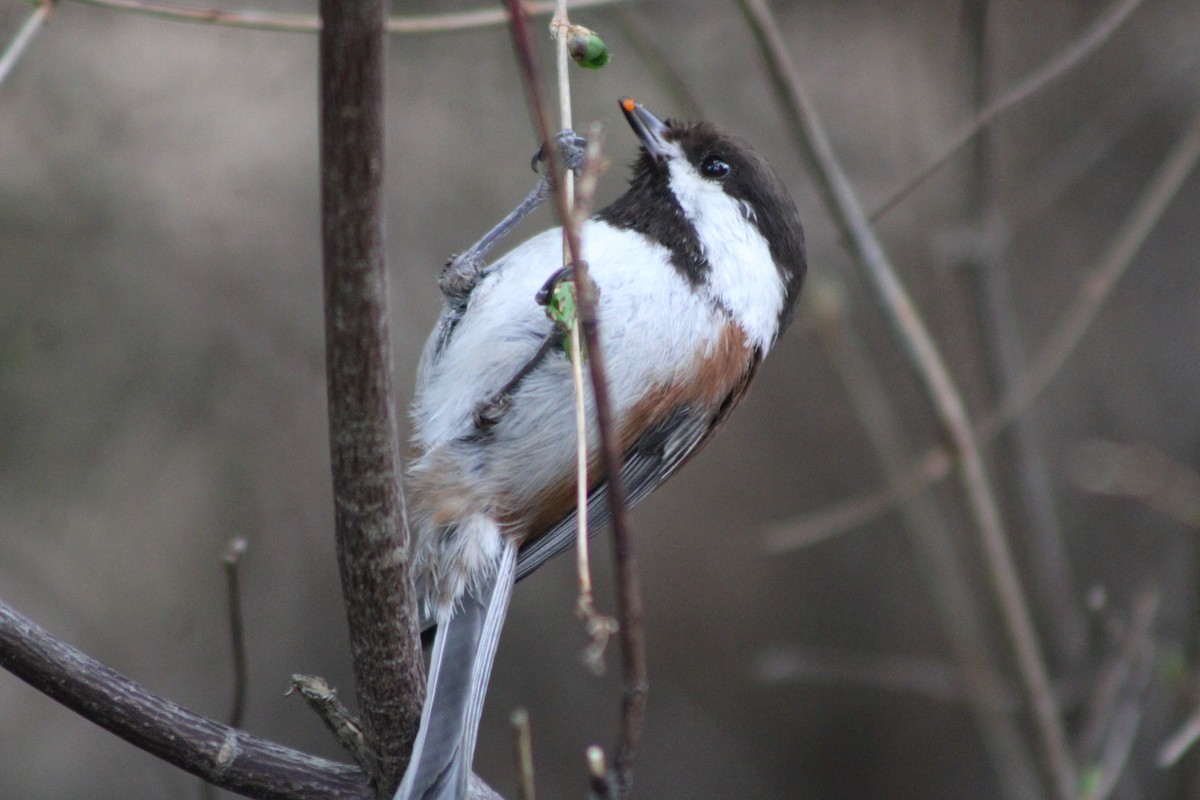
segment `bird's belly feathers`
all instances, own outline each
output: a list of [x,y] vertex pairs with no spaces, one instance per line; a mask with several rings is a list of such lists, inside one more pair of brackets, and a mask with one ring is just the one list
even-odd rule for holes
[[[475,427],[474,411],[506,384],[537,350],[552,326],[533,296],[561,264],[561,233],[556,229],[537,235],[497,262],[474,292],[467,309],[448,342],[435,354],[428,349],[414,406],[414,419],[421,421],[414,438],[419,455],[411,476],[415,518],[441,528],[463,514],[482,512],[514,523],[526,518],[533,507],[574,478],[576,436],[571,365],[557,344],[519,385],[500,419],[486,431]],[[748,362],[749,345],[731,329],[721,312],[694,290],[671,264],[667,250],[638,234],[592,220],[584,228],[584,244],[593,280],[599,285],[602,345],[617,429],[631,431],[634,417],[660,414],[690,391],[701,368],[741,374]],[[594,455],[598,448],[593,401],[588,390],[589,448]],[[519,289],[501,284],[517,281]]]

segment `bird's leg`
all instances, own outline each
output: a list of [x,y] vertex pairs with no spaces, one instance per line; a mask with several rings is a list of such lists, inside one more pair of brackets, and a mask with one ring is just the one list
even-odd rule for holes
[[[476,430],[485,430],[495,425],[500,419],[511,403],[512,396],[526,378],[542,361],[562,335],[558,324],[544,338],[539,347],[506,384],[478,405],[473,412],[473,419]],[[544,306],[548,306],[558,285],[571,277],[572,266],[564,266],[554,272],[535,295],[535,303]]]
[[[551,170],[547,169],[540,176],[534,188],[519,205],[468,250],[451,258],[446,264],[439,278],[439,288],[450,301],[462,302],[469,296],[480,279],[487,255],[498,242],[510,233],[521,220],[541,205],[553,193],[554,179]],[[583,166],[587,141],[572,130],[564,130],[555,135],[554,140],[559,152],[560,163],[575,173]],[[537,172],[539,163],[546,160],[546,145],[542,146],[534,156],[531,167]]]

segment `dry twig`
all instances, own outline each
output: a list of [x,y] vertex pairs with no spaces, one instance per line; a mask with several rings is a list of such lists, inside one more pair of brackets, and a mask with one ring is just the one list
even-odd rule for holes
[[[321,20],[319,16],[270,12],[230,11],[219,9],[191,7],[137,0],[73,0],[78,3],[150,16],[173,21],[278,32],[316,33],[320,30]],[[481,9],[479,10],[420,16],[389,17],[384,24],[388,34],[433,34],[458,32],[505,25],[507,13],[500,9]],[[530,14],[541,15],[553,13],[555,2],[529,2],[525,5]],[[576,8],[594,7],[624,1],[620,0],[573,0],[570,5]]]
[[2,85],[43,27],[53,11],[53,0],[42,0],[26,20],[0,56],[0,85]]
[[229,612],[231,644],[234,672],[234,695],[229,720],[230,727],[240,727],[243,719],[247,697],[248,675],[239,575],[240,562],[247,549],[247,541],[241,537],[235,537],[228,545],[222,560],[224,564]]
[[926,180],[1000,115],[1023,102],[1067,73],[1106,42],[1144,0],[1116,0],[1078,39],[1059,51],[1055,57],[1034,71],[978,112],[972,119],[963,124],[936,156],[903,182],[868,215],[871,222],[877,221]]
[[[556,181],[555,195],[560,219],[567,237],[577,293],[579,321],[587,347],[589,368],[601,445],[601,454],[610,505],[624,684],[620,734],[613,766],[617,795],[624,794],[632,779],[632,770],[643,729],[647,688],[645,649],[640,588],[636,555],[626,521],[626,490],[621,476],[622,456],[617,442],[606,375],[604,355],[599,338],[595,293],[583,255],[578,222],[574,219],[565,190],[565,181]],[[551,133],[528,22],[520,0],[506,0],[511,16],[511,29],[523,81],[528,94],[536,128],[541,141],[550,142]],[[561,174],[558,154],[549,146],[550,168]]]
[[517,766],[520,795],[521,800],[535,800],[535,781],[532,748],[532,736],[529,715],[525,709],[519,708],[510,715],[510,720],[514,733],[515,758]]

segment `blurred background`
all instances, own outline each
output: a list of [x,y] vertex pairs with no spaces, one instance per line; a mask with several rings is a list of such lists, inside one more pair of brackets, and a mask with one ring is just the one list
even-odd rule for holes
[[[299,749],[346,760],[316,718],[286,690],[292,672],[317,673],[354,699],[333,544],[323,366],[317,154],[316,36],[185,25],[64,1],[0,91],[0,598],[80,649],[193,710],[223,719],[232,701],[232,674],[222,553],[233,536],[249,540],[240,575],[249,651],[248,730]],[[931,483],[943,430],[876,296],[845,248],[785,125],[757,48],[735,4],[661,0],[572,13],[606,38],[613,62],[601,72],[573,71],[574,119],[609,126],[601,200],[619,195],[635,147],[615,100],[630,93],[661,116],[703,116],[744,134],[772,161],[793,191],[807,227],[811,273],[804,307],[722,436],[632,515],[644,576],[651,696],[634,798],[1047,798],[1041,747],[971,517],[954,476]],[[988,465],[1085,792],[1131,799],[1200,797],[1194,756],[1160,767],[1160,749],[1196,709],[1200,430],[1200,177],[1183,177],[1200,110],[1200,5],[1188,0],[1145,0],[1080,64],[1003,115],[877,222],[879,232],[977,420],[987,420],[1006,390],[1039,358],[1050,365],[1048,385],[986,449]],[[1118,6],[1084,0],[875,2],[774,2],[789,50],[863,205],[874,209],[940,152],[984,104],[1060,54]],[[388,247],[398,403],[407,403],[422,342],[440,308],[435,278],[444,259],[469,245],[532,187],[535,140],[506,30],[390,38],[388,61]],[[619,700],[618,659],[601,679],[582,667],[572,561],[559,558],[518,587],[495,670],[475,768],[501,791],[516,794],[508,713],[529,709],[541,796],[582,796],[586,745],[614,741]],[[199,782],[116,739],[0,672],[0,798],[202,797]],[[1062,350],[1061,328],[1105,265],[1114,281],[1074,349]],[[1118,249],[1153,185],[1170,187],[1139,247]],[[9,41],[33,7],[2,0],[0,42]],[[601,609],[613,609],[605,536],[594,558]],[[478,8],[477,2],[409,2],[396,15]],[[259,0],[255,9],[315,14],[313,4]],[[553,223],[544,210],[513,241]]]

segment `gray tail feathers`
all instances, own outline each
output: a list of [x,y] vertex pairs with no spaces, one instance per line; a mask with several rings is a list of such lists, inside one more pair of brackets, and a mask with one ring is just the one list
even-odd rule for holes
[[495,572],[464,594],[460,605],[447,620],[439,624],[431,656],[426,694],[419,731],[408,768],[393,800],[462,800],[466,795],[481,714],[494,656],[514,583],[517,547],[511,541],[505,541]]

